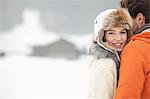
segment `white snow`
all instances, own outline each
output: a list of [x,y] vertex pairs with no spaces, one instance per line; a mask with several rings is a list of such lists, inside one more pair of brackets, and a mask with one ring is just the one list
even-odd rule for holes
[[[31,46],[36,45],[42,45],[51,43],[57,40],[62,37],[62,36],[50,31],[45,31],[39,23],[39,16],[38,12],[34,11],[31,11],[27,9],[24,13],[24,23],[19,25],[12,30],[8,31],[5,33],[0,34],[0,47],[1,51],[5,51],[7,56],[5,57],[1,57],[0,60],[0,99],[87,99],[88,91],[88,86],[89,68],[86,62],[86,56],[81,56],[79,59],[75,60],[56,59],[48,58],[26,56],[31,53],[32,53],[32,51]],[[81,48],[85,48],[87,47],[89,42],[87,41],[89,40],[88,35],[81,35],[77,36],[71,35],[65,35],[64,38],[69,41],[75,44],[79,49]]]
[[72,43],[79,49],[87,48],[89,45],[90,37],[87,33],[87,35],[69,35],[66,33],[56,33],[52,31],[47,31],[42,28],[42,26],[39,21],[39,14],[36,10],[32,10],[26,9],[25,10],[23,13],[23,20],[24,18],[23,24],[20,24],[11,30],[4,33],[0,33],[0,51],[4,51],[7,52],[7,55],[18,54],[24,55],[28,55],[32,53],[32,51],[31,47],[39,45],[44,45],[52,43],[60,39],[61,38],[66,40]]
[[65,35],[60,37],[63,37],[68,41],[74,44],[77,48],[77,49],[81,50],[82,49],[86,49],[84,50],[88,49],[88,48],[90,45],[91,39],[91,35],[87,34],[89,35],[67,35],[63,34]]
[[[52,99],[62,99],[62,97],[70,97],[70,99],[85,99],[87,98],[88,88],[88,84],[89,70],[88,65],[87,65],[85,60],[86,60],[84,56],[77,60],[71,61],[69,60],[59,59],[44,58],[36,57],[16,56],[11,56],[13,57],[7,57],[0,60],[0,89],[0,98],[3,99],[9,99],[13,98],[24,97],[19,99],[24,99],[25,97],[33,99],[36,97],[56,97],[54,98],[49,98]],[[74,98],[77,97],[79,98]]]

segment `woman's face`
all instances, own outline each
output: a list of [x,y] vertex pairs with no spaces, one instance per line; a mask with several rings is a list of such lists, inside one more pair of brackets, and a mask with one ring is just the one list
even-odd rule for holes
[[119,51],[123,51],[122,50],[125,45],[127,41],[127,32],[124,28],[118,27],[114,27],[116,28],[111,28],[111,29],[105,32],[105,37],[104,37],[106,41],[110,46],[114,48],[118,51],[121,52]]

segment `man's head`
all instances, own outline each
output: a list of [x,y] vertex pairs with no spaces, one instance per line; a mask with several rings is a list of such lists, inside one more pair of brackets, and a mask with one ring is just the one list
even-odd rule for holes
[[145,23],[150,23],[150,0],[121,0],[120,5],[122,8],[127,8],[129,12],[133,19],[134,25],[132,29],[133,33],[134,32],[138,29],[142,27]]

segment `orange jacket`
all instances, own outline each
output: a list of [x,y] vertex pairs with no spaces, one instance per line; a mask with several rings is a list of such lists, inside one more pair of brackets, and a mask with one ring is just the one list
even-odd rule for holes
[[119,84],[117,90],[116,89],[115,99],[150,99],[150,32],[144,32],[139,34],[138,34],[134,36],[131,38],[131,42],[128,43],[124,49],[121,55],[120,75]]

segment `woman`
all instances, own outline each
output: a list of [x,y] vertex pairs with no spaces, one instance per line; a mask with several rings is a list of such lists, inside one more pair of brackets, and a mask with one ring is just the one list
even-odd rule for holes
[[113,99],[115,90],[117,86],[117,81],[119,77],[119,61],[120,61],[119,57],[119,53],[120,53],[127,42],[130,35],[129,31],[132,26],[132,20],[127,10],[125,9],[109,9],[99,14],[96,18],[94,22],[94,42],[91,46],[89,51],[90,57],[90,83],[89,90],[90,90],[89,94],[89,98],[92,99]]

